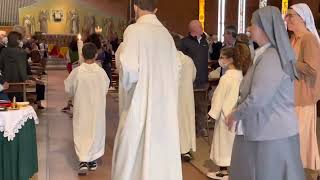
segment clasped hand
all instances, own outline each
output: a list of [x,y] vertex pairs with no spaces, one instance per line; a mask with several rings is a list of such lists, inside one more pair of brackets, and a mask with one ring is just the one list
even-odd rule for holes
[[234,117],[233,113],[231,113],[225,118],[225,122],[227,126],[229,131],[232,131],[233,126],[236,121],[235,116]]

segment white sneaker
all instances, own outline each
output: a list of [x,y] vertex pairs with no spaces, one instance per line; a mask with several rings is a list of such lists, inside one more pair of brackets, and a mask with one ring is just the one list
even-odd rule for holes
[[88,174],[89,166],[88,168],[88,163],[86,162],[80,162],[78,171],[78,175],[81,176],[85,176]]
[[228,174],[224,172],[220,171],[216,171],[218,172],[209,172],[207,173],[207,177],[212,178],[210,179],[221,180],[226,180],[224,179],[228,177]]

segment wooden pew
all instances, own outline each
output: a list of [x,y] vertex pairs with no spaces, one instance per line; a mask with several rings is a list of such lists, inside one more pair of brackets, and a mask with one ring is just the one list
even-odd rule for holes
[[28,83],[20,82],[22,83],[9,83],[9,88],[6,90],[4,91],[7,93],[21,93],[22,91],[23,95],[23,101],[26,101],[27,99],[27,87]]

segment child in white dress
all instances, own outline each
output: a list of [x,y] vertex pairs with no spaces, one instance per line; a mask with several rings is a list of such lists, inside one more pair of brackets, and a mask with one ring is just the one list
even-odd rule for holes
[[239,90],[240,84],[243,78],[243,72],[242,70],[246,71],[247,70],[242,68],[247,66],[251,61],[250,54],[250,50],[247,45],[243,44],[239,44],[234,47],[228,48],[223,48],[220,55],[219,64],[222,68],[226,70],[225,74],[221,77],[218,85],[213,95],[212,100],[211,108],[209,112],[210,117],[211,117],[215,120],[215,124],[213,138],[210,155],[210,159],[213,160],[216,165],[220,167],[220,170],[217,172],[210,172],[206,175],[210,178],[215,179],[222,179],[228,176],[227,166],[228,168],[230,166],[231,156],[235,132],[229,131],[227,126],[224,121],[225,117],[232,112],[233,108],[236,106],[239,95]]

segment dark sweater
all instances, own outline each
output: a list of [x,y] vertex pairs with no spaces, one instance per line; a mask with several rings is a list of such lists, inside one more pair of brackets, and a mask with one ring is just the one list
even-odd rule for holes
[[21,48],[14,48],[8,47],[3,49],[0,55],[0,69],[2,73],[2,74],[7,81],[8,82],[23,82],[27,80],[28,79],[27,72],[27,53]]
[[197,69],[196,78],[194,82],[194,87],[197,88],[203,88],[206,84],[208,81],[208,53],[209,47],[206,38],[207,37],[203,34],[201,39],[199,43],[196,37],[193,37],[190,35],[182,39],[181,44],[181,48],[180,50],[186,55],[190,57],[193,61]]

